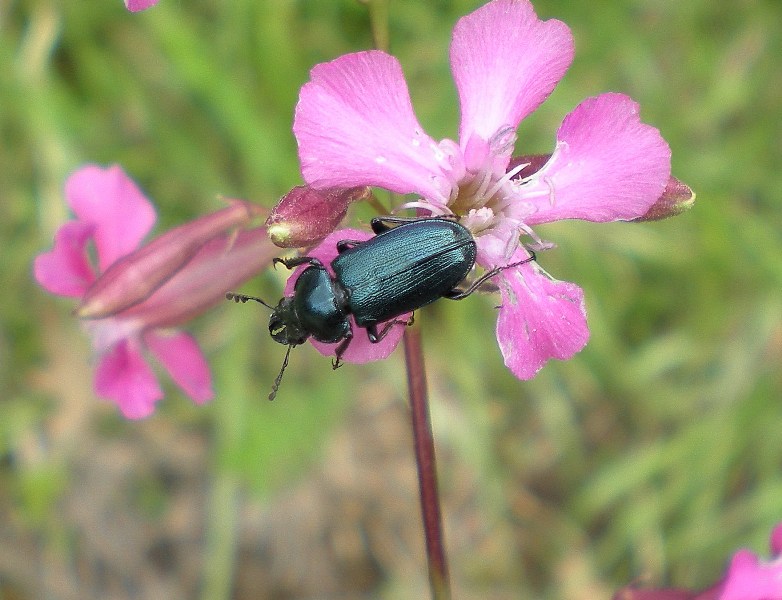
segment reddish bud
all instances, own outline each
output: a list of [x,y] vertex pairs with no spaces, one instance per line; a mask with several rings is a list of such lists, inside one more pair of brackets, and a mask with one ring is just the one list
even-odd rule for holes
[[220,303],[224,302],[226,292],[238,286],[269,266],[278,249],[270,243],[265,226],[214,238],[203,245],[186,265],[176,272],[146,299],[116,316],[124,320],[142,322],[144,329],[178,326]]
[[184,267],[207,242],[225,234],[235,228],[248,223],[263,210],[255,205],[239,200],[230,200],[230,206],[168,231],[149,243],[115,262],[95,280],[85,294],[80,305],[73,312],[81,318],[102,318],[110,316],[144,301],[173,275]]
[[694,204],[696,195],[692,189],[684,183],[673,177],[671,177],[662,195],[650,208],[645,215],[637,219],[632,220],[639,222],[661,220],[678,215],[690,209]]
[[336,229],[345,216],[348,206],[353,202],[367,199],[371,193],[368,187],[341,188],[336,187],[319,190],[306,186],[297,186],[280,199],[266,222],[271,240],[277,247],[290,248],[314,245]]

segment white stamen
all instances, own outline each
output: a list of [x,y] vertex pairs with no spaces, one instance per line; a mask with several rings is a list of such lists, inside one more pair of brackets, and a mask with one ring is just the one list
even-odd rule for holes
[[510,155],[515,145],[516,137],[515,129],[510,126],[506,126],[499,129],[489,140],[490,153],[495,156],[501,156]]
[[503,177],[499,179],[493,187],[487,193],[488,197],[491,198],[507,183],[517,174],[527,166],[530,164],[528,163],[518,165],[506,173]]
[[427,211],[433,216],[437,216],[451,214],[451,211],[444,205],[437,202],[420,200],[421,201],[413,201],[402,204],[399,208],[394,211],[394,213],[407,209],[418,209]]
[[482,178],[478,187],[474,194],[475,201],[472,205],[473,208],[479,208],[485,206],[486,202],[493,196],[490,194],[486,194],[487,189],[491,183],[491,172],[487,169],[480,171]]
[[549,190],[549,202],[551,207],[554,207],[555,203],[555,191],[554,184],[548,176],[544,176],[542,179],[544,183],[548,186]]

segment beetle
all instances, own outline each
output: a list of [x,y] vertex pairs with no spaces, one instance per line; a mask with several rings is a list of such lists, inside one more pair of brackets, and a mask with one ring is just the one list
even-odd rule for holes
[[487,271],[463,290],[458,287],[474,267],[478,247],[470,231],[454,219],[446,217],[405,218],[388,216],[373,218],[370,225],[376,236],[366,241],[342,240],[337,243],[337,256],[331,263],[333,277],[320,260],[310,256],[273,259],[274,264],[282,264],[289,269],[308,264],[295,282],[293,296],[282,298],[276,307],[271,307],[259,298],[229,292],[226,297],[237,302],[258,301],[273,310],[269,323],[269,332],[275,341],[288,346],[282,368],[273,386],[270,400],[275,396],[292,347],[303,344],[310,336],[323,343],[338,343],[333,364],[334,370],[341,365],[341,358],[355,335],[349,319],[351,315],[359,328],[365,329],[370,343],[380,343],[395,324],[411,324],[412,320],[398,320],[399,316],[412,312],[441,298],[459,300],[468,296],[489,279],[505,269],[523,264],[535,259],[534,252],[525,260]]

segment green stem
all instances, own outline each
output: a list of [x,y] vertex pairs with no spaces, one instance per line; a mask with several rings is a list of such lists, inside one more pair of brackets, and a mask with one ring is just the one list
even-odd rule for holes
[[429,413],[425,370],[419,326],[407,327],[404,337],[404,345],[407,370],[415,453],[418,470],[420,497],[425,535],[429,577],[433,600],[449,600],[451,596],[447,562],[444,549],[442,525],[437,479],[434,444]]
[[368,3],[371,29],[375,48],[388,52],[389,50],[390,37],[388,24],[389,20],[389,0],[369,0]]
[[372,191],[366,199],[366,202],[380,215],[386,215],[390,214],[388,209],[376,196]]

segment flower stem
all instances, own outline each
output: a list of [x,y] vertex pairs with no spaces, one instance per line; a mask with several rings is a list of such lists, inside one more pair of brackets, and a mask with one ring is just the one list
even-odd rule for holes
[[429,577],[433,600],[449,600],[451,596],[447,562],[444,548],[440,504],[438,491],[434,445],[429,413],[425,371],[419,326],[405,328],[404,341],[405,357],[407,369],[415,452],[418,474],[421,506],[425,535]]
[[370,194],[366,197],[365,201],[380,215],[386,215],[391,214],[389,210],[377,197],[374,193],[370,191]]
[[389,30],[388,26],[389,12],[389,0],[368,0],[369,9],[370,23],[375,48],[388,52],[389,50]]
[[[451,594],[447,562],[444,548],[440,504],[438,491],[434,445],[429,412],[425,371],[419,326],[407,327],[404,336],[404,346],[407,371],[415,454],[418,473],[420,498],[425,535],[430,585],[433,600],[450,600]],[[368,4],[371,27],[375,48],[388,52],[390,39],[389,30],[389,0],[364,0]],[[372,206],[382,214],[389,214],[372,193]]]

